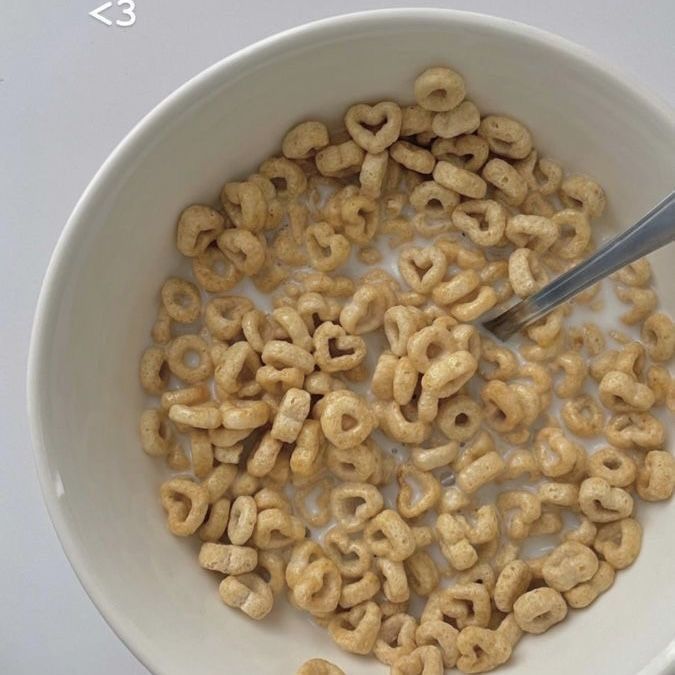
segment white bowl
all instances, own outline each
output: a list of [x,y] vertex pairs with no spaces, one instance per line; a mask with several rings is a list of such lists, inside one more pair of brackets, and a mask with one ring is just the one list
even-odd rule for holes
[[[294,611],[277,609],[269,620],[258,624],[223,606],[216,591],[217,579],[196,566],[195,544],[169,535],[156,493],[165,469],[140,451],[136,430],[143,399],[137,380],[137,360],[148,338],[161,281],[181,265],[173,244],[176,215],[188,203],[213,200],[223,182],[251,171],[276,148],[287,127],[307,117],[337,118],[350,102],[388,97],[410,100],[414,76],[427,65],[449,63],[465,76],[470,94],[483,111],[507,112],[529,124],[538,146],[567,165],[598,177],[611,200],[607,223],[620,228],[628,225],[675,185],[675,123],[672,112],[650,94],[625,80],[586,51],[562,39],[516,23],[478,15],[439,10],[385,10],[335,18],[298,28],[265,40],[226,59],[191,80],[150,113],[116,149],[89,185],[65,228],[50,265],[38,304],[29,367],[29,403],[36,457],[45,498],[64,549],[87,592],[117,634],[152,671],[163,674],[256,672],[289,675],[305,659],[322,654],[340,664],[351,675],[384,672],[375,661],[341,654],[326,635]],[[651,661],[653,672],[672,672],[675,656],[667,646],[675,634],[675,586],[673,574],[675,502],[641,509],[645,535],[642,555],[601,600],[541,637],[524,639],[504,673],[595,674],[633,675]],[[653,259],[662,298],[671,311],[675,308],[671,252],[663,251]]]

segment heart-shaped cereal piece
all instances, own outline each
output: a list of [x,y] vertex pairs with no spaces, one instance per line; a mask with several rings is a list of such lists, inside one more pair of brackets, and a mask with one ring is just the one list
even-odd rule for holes
[[447,270],[447,259],[441,250],[436,245],[423,248],[409,248],[401,253],[399,259],[399,268],[400,274],[413,291],[420,293],[429,293],[443,278]]
[[345,125],[351,137],[358,145],[369,153],[376,154],[381,152],[391,145],[398,139],[401,127],[402,113],[398,104],[388,101],[384,101],[372,106],[365,104],[357,104],[350,107],[345,116]]

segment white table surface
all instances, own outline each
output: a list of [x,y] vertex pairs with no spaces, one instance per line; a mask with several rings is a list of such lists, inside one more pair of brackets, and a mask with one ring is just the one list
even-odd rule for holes
[[[234,51],[272,33],[314,19],[361,9],[432,4],[427,2],[379,0],[136,0],[137,23],[127,28],[108,27],[87,15],[103,0],[4,0],[0,1],[0,329],[0,673],[11,675],[48,672],[52,675],[148,673],[112,633],[80,587],[60,547],[43,504],[34,469],[25,409],[25,368],[32,317],[40,285],[52,249],[75,202],[108,153],[146,112],[192,75]],[[438,5],[499,15],[553,31],[594,50],[675,105],[675,50],[672,33],[675,22],[674,0],[472,0],[436,0]],[[113,19],[122,16],[113,8],[107,12]]]

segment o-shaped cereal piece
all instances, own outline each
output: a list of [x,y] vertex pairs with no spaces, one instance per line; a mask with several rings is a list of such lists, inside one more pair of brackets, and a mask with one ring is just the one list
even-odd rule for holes
[[523,631],[534,634],[541,634],[566,617],[568,611],[566,602],[560,593],[552,588],[542,587],[525,593],[516,600],[513,607],[514,617],[519,626]]
[[179,323],[191,323],[197,320],[201,312],[201,299],[198,288],[192,283],[183,279],[173,277],[168,279],[163,285],[161,290],[161,294],[163,305],[171,319],[175,320]]
[[600,434],[604,428],[605,418],[603,410],[592,396],[584,394],[565,402],[561,410],[561,416],[566,425],[572,432],[578,436],[589,438]]
[[233,430],[256,429],[266,424],[269,419],[271,412],[269,405],[263,400],[230,399],[223,402],[220,406],[220,411],[222,418],[222,425],[227,429]]
[[192,270],[197,283],[205,290],[211,293],[223,293],[233,288],[242,278],[242,274],[224,255],[216,245],[210,245],[204,252],[192,259]]
[[524,159],[532,149],[532,139],[530,133],[525,126],[513,119],[503,116],[489,115],[482,120],[477,133],[487,141],[491,149],[495,154],[514,159]]
[[612,566],[605,561],[601,561],[596,573],[589,581],[579,585],[564,594],[565,599],[570,607],[577,609],[589,606],[602,593],[609,589],[613,583],[615,578],[615,572]]
[[511,253],[508,262],[508,270],[509,280],[514,291],[519,297],[524,298],[535,293],[547,283],[549,277],[540,262],[536,253],[528,248],[518,248]]
[[644,322],[641,331],[642,339],[652,360],[659,362],[665,362],[669,360],[675,352],[675,328],[671,319],[665,314],[661,312],[650,315]]
[[[172,373],[182,380],[189,384],[195,384],[208,378],[213,373],[213,364],[208,346],[204,340],[197,335],[181,335],[175,338],[169,345],[167,351],[167,361]],[[188,359],[195,359],[191,364]]]
[[506,467],[505,462],[496,451],[492,451],[483,455],[463,468],[457,475],[457,484],[460,489],[467,494],[471,494],[475,492],[481,487],[494,480],[502,474]]
[[162,411],[155,409],[149,409],[142,412],[139,427],[142,448],[148,454],[152,456],[163,456],[168,453],[173,436],[172,429],[167,423],[164,415]]
[[675,459],[669,452],[653,450],[647,453],[644,463],[639,472],[636,486],[639,496],[646,501],[659,501],[669,499],[675,489]]
[[[439,138],[434,141],[431,148],[432,154],[440,161],[447,161],[451,163],[457,163],[468,172],[478,172],[488,159],[490,150],[487,142],[483,139],[475,135],[464,135],[459,137],[451,139],[445,139]],[[469,159],[465,159],[468,155]]]
[[307,661],[300,666],[295,675],[345,675],[344,671],[334,664],[326,660],[318,658],[314,658]]
[[637,520],[630,518],[626,518],[619,521],[604,525],[599,528],[593,546],[598,553],[616,570],[624,569],[632,564],[640,553],[642,538],[642,528]]
[[323,400],[324,404],[320,419],[321,427],[326,438],[335,446],[342,449],[356,447],[366,439],[375,427],[377,420],[367,402],[356,394],[348,390],[341,390],[328,393]]
[[637,475],[637,466],[634,460],[620,450],[610,446],[596,450],[589,458],[588,469],[590,476],[604,478],[611,486],[625,488],[633,483]]
[[544,579],[548,586],[562,592],[568,591],[579,584],[588,581],[596,572],[598,568],[598,559],[592,549],[578,542],[568,541],[555,548],[547,557],[542,569]]
[[225,220],[222,214],[209,206],[201,205],[191,205],[182,212],[178,220],[176,238],[176,245],[179,252],[188,257],[195,257],[205,252],[207,248],[223,230]]
[[592,477],[584,480],[581,484],[579,492],[579,502],[581,510],[592,522],[601,523],[613,522],[629,516],[633,510],[634,501],[630,494],[621,488],[611,486],[605,479],[598,477]]
[[232,574],[237,575],[252,571],[256,568],[258,561],[258,552],[253,548],[244,546],[226,545],[215,543],[207,542],[201,545],[199,556],[199,564],[205,569],[220,572],[224,574]]
[[431,131],[432,121],[434,116],[432,111],[427,110],[418,105],[410,105],[402,107],[402,119],[400,135],[403,137],[413,136]]
[[284,395],[280,403],[272,426],[271,433],[272,437],[283,442],[288,443],[295,442],[299,434],[303,424],[309,414],[311,399],[310,394],[306,391],[299,389],[291,388]]
[[433,133],[442,138],[453,138],[465,134],[470,134],[477,130],[480,124],[480,113],[475,104],[470,101],[465,100],[453,110],[437,113],[434,117],[432,123],[432,129]]
[[204,404],[191,406],[176,404],[169,409],[169,418],[178,425],[185,425],[197,429],[215,429],[221,426],[222,419],[219,409],[214,405]]
[[391,146],[389,152],[391,158],[406,168],[421,174],[431,174],[436,164],[436,160],[432,153],[429,151],[406,141],[398,141]]
[[451,163],[446,161],[438,161],[433,171],[433,177],[435,181],[444,187],[461,195],[474,199],[483,199],[487,191],[487,184],[480,176],[463,168],[458,167]]
[[604,191],[600,185],[590,177],[582,175],[574,175],[563,180],[559,193],[561,200],[566,207],[581,210],[591,219],[599,218],[604,211],[607,201]]
[[264,345],[261,356],[262,360],[266,365],[270,365],[278,369],[291,367],[295,367],[307,375],[312,372],[315,364],[314,357],[307,351],[296,345],[280,340],[271,340]]
[[273,182],[278,197],[285,200],[291,200],[297,197],[305,191],[307,187],[307,178],[304,172],[298,164],[284,157],[274,157],[266,160],[260,165],[259,172]]
[[323,176],[341,178],[355,173],[359,173],[365,156],[364,150],[352,140],[336,145],[330,145],[320,150],[317,154],[315,158],[316,167]]
[[239,545],[243,545],[247,543],[251,537],[256,523],[258,510],[255,499],[252,496],[240,495],[234,501],[231,506],[230,516],[227,528],[228,537],[233,544]]
[[367,153],[364,158],[361,167],[359,175],[359,180],[361,187],[361,193],[366,196],[374,199],[380,197],[387,172],[389,160],[389,154],[386,150],[379,153]]
[[482,412],[480,406],[470,396],[462,395],[456,395],[442,403],[439,407],[437,422],[438,426],[449,440],[463,442],[474,436],[479,429],[482,418]]
[[439,398],[447,398],[458,392],[470,379],[477,370],[477,361],[471,353],[460,349],[446,358],[432,363],[423,376],[421,382],[422,388]]
[[236,227],[258,232],[264,227],[267,215],[267,204],[260,187],[256,184],[248,181],[225,183],[221,193],[221,202],[227,214]]
[[318,151],[325,147],[329,144],[329,136],[327,128],[323,123],[316,121],[306,121],[297,125],[287,132],[282,142],[282,152],[284,156],[290,159],[305,159],[312,156]]
[[155,395],[161,395],[169,384],[169,375],[170,365],[167,369],[167,357],[164,347],[153,346],[146,349],[141,358],[139,366],[139,378],[142,386],[147,393]]
[[293,585],[292,596],[294,604],[312,614],[325,614],[335,610],[340,598],[342,579],[334,563],[326,557],[322,557],[310,563],[303,572],[302,577]]
[[662,447],[665,442],[666,431],[661,421],[648,413],[630,413],[623,415],[616,415],[610,419],[605,430],[605,435],[610,443],[618,448],[629,449],[637,446],[646,450],[655,450]]
[[506,237],[518,247],[524,247],[533,249],[536,253],[543,253],[549,249],[558,239],[559,233],[557,224],[549,218],[538,216],[521,214],[510,217],[507,222],[505,230]]
[[222,599],[228,606],[240,609],[252,619],[261,620],[271,611],[274,599],[271,588],[261,577],[254,573],[248,573],[236,576],[228,576],[219,584],[219,593]]
[[517,599],[527,591],[532,578],[532,574],[529,566],[523,560],[513,560],[506,565],[499,574],[494,591],[494,601],[497,608],[501,611],[507,613],[512,611],[513,605]]
[[653,406],[655,398],[653,393],[649,387],[639,382],[635,381],[633,377],[621,371],[610,371],[603,376],[599,386],[599,394],[601,402],[608,408],[617,412],[640,412],[649,410]]
[[459,105],[466,95],[464,80],[459,74],[449,68],[433,67],[426,70],[416,78],[414,85],[414,93],[416,101],[422,108],[435,112],[442,112],[451,110]]
[[447,220],[451,215],[459,203],[460,198],[458,194],[444,187],[432,180],[428,180],[418,184],[412,191],[409,198],[410,204],[416,212],[430,219],[440,219]]
[[560,234],[557,242],[555,242],[552,248],[553,253],[566,260],[572,260],[580,258],[586,250],[591,240],[591,230],[587,215],[583,212],[575,209],[564,209],[551,216],[551,220],[558,228]]
[[488,161],[482,170],[481,175],[486,182],[493,185],[497,188],[497,197],[503,200],[510,206],[519,206],[524,200],[527,194],[527,185],[525,181],[512,165],[498,158],[495,158]]
[[489,425],[499,433],[505,433],[514,430],[524,417],[524,412],[518,396],[514,395],[512,388],[503,381],[494,379],[486,383],[481,391],[481,398],[485,405],[485,416]]
[[295,517],[278,508],[270,508],[259,512],[252,538],[253,544],[260,549],[273,550],[283,548],[294,542],[300,541],[305,538],[305,528],[301,521]]

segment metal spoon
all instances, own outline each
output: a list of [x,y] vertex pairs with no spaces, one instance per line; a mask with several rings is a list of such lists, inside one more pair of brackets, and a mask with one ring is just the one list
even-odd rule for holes
[[634,225],[608,242],[591,256],[575,267],[562,274],[536,293],[520,302],[498,316],[483,323],[484,327],[502,340],[506,340],[527,325],[547,314],[577,294],[626,265],[674,241],[675,237],[675,193],[674,191]]

